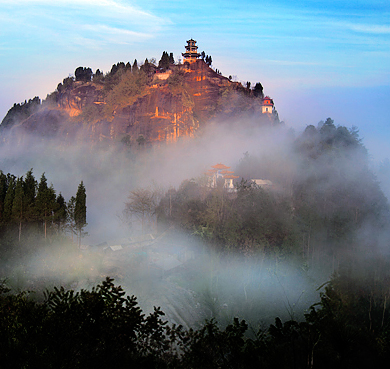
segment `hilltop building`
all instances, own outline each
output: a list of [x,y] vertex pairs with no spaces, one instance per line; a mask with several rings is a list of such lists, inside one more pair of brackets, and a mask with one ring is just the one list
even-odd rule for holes
[[229,191],[233,191],[234,189],[234,185],[233,180],[239,178],[239,176],[235,176],[234,171],[230,171],[226,170],[231,168],[229,167],[228,167],[223,164],[220,163],[211,167],[214,169],[209,169],[206,173],[206,174],[209,178],[209,184],[208,182],[209,187],[214,188],[216,188],[219,181],[223,181],[223,187],[229,190]]
[[273,113],[274,105],[273,100],[268,96],[267,96],[263,98],[262,109],[262,113],[265,114],[271,114]]
[[188,62],[191,63],[196,61],[200,55],[197,51],[198,47],[197,45],[196,47],[196,41],[192,39],[191,39],[187,41],[187,45],[185,46],[186,52],[181,54],[184,58],[184,62]]
[[[184,57],[184,63],[188,63],[190,64],[196,62],[201,55],[198,51],[198,46],[195,44],[198,42],[191,38],[190,40],[187,40],[187,44],[185,47],[186,51],[181,55]],[[272,99],[268,96],[266,96],[262,99],[261,108],[262,114],[268,114],[270,115],[274,113],[274,103]],[[162,79],[162,78],[158,76],[158,78]]]

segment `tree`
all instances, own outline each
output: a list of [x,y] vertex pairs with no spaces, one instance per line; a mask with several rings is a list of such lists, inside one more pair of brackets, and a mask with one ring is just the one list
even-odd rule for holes
[[43,222],[44,226],[44,234],[46,240],[47,234],[47,222],[51,219],[53,210],[54,210],[56,205],[55,200],[56,200],[55,191],[52,185],[49,188],[47,185],[47,180],[43,172],[38,187],[37,195],[36,197],[35,208],[38,216],[38,220]]
[[170,53],[169,56],[169,63],[171,64],[175,64],[173,53]]
[[25,198],[23,187],[24,181],[23,182],[23,177],[19,177],[17,180],[15,188],[15,193],[13,201],[12,210],[12,219],[18,223],[19,223],[19,228],[18,226],[19,231],[18,235],[19,243],[21,238],[22,222],[24,218],[24,214],[26,209]]
[[[170,58],[167,52],[165,51],[164,51],[158,65],[160,69],[162,69],[164,71],[168,69],[170,65]],[[172,53],[172,57],[173,59],[173,55]]]
[[128,200],[125,204],[125,214],[129,217],[135,216],[139,220],[141,221],[141,228],[144,233],[145,222],[150,225],[156,212],[156,209],[158,205],[158,199],[157,192],[149,189],[142,188],[131,191],[129,197],[128,195]]
[[9,222],[11,218],[12,214],[12,209],[15,192],[15,177],[12,175],[10,175],[8,173],[7,180],[8,183],[6,195],[4,200],[4,204],[3,217],[4,222]]
[[25,217],[28,221],[33,219],[34,217],[34,209],[37,187],[37,180],[36,182],[34,175],[33,177],[32,169],[30,169],[26,174],[23,184],[25,207]]
[[73,195],[68,202],[66,208],[66,229],[70,231],[71,235],[72,242],[73,244],[73,236],[78,233],[76,232],[75,215],[75,209],[76,199]]
[[3,221],[4,203],[5,198],[7,191],[7,177],[0,169],[0,225]]
[[255,85],[254,90],[253,88],[253,93],[255,97],[258,97],[263,98],[264,96],[263,91],[263,87],[261,83],[259,82],[258,81]]
[[205,60],[206,64],[209,66],[211,66],[212,62],[212,57],[208,55],[206,55]]
[[58,226],[58,230],[62,231],[61,230],[66,223],[67,213],[67,209],[65,200],[61,193],[57,196],[56,203],[56,209],[54,213],[54,219]]
[[132,67],[132,72],[135,73],[138,71],[138,66],[137,59],[135,59]]
[[84,67],[84,68],[80,66],[81,67],[76,68],[75,73],[75,74],[76,81],[79,81],[90,82],[93,75],[93,73],[90,67]]
[[86,218],[86,190],[82,180],[78,187],[75,200],[74,217],[76,229],[78,233],[78,244],[80,248],[83,228],[87,225]]
[[150,75],[152,73],[153,69],[153,65],[150,63],[149,62],[147,58],[146,58],[143,65],[139,68],[143,71],[148,75]]
[[145,137],[141,134],[140,134],[136,140],[136,142],[137,142],[140,147],[141,145],[141,147],[145,145],[146,141]]
[[102,72],[102,71],[99,70],[101,69],[97,69],[94,75],[93,76],[93,81],[95,82],[103,80],[104,76]]

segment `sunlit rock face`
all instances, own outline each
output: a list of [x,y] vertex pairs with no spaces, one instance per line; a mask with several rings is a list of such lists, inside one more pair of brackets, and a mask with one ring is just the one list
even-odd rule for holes
[[169,70],[161,72],[155,69],[144,76],[141,85],[135,85],[139,82],[132,72],[125,72],[108,88],[106,81],[86,82],[77,81],[70,86],[52,94],[53,98],[45,100],[39,109],[24,120],[16,122],[7,129],[20,141],[24,133],[34,134],[44,138],[57,137],[66,142],[76,138],[89,139],[93,142],[121,142],[129,146],[137,146],[145,144],[172,143],[183,137],[192,137],[213,119],[232,119],[250,115],[263,124],[275,124],[277,117],[262,113],[262,99],[255,96],[238,82],[233,82],[212,69],[203,60],[199,59],[194,62],[170,66]]

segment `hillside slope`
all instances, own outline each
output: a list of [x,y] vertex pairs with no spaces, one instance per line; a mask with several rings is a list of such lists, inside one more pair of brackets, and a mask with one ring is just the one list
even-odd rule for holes
[[272,125],[279,122],[276,110],[271,114],[262,114],[263,94],[257,94],[237,82],[233,82],[212,69],[200,58],[195,62],[175,65],[171,64],[167,70],[158,69],[154,64],[148,63],[135,70],[125,67],[123,63],[106,75],[94,74],[91,82],[66,78],[40,105],[34,98],[34,109],[30,108],[29,103],[15,105],[10,110],[0,126],[0,133],[4,137],[6,132],[21,142],[27,133],[43,137],[57,137],[64,141],[73,140],[77,137],[84,139],[88,138],[95,142],[108,141],[119,141],[129,146],[163,142],[175,142],[182,137],[192,137],[212,120],[241,119],[247,117],[258,120],[260,124]]

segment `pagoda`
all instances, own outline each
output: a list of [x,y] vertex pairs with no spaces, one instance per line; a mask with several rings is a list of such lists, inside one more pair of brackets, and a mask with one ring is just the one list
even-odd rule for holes
[[191,39],[187,41],[187,45],[185,46],[186,52],[181,54],[184,58],[184,62],[188,62],[191,63],[197,60],[200,55],[197,51],[198,47],[197,45],[196,47],[196,41],[192,39]]
[[235,190],[233,180],[239,178],[239,176],[237,176],[233,175],[234,171],[230,171],[226,170],[231,168],[229,167],[228,167],[223,164],[220,163],[211,167],[214,169],[210,169],[205,173],[209,178],[209,187],[214,188],[218,187],[217,186],[217,181],[220,177],[223,181],[223,187],[227,189],[229,190],[227,191],[233,191]]

